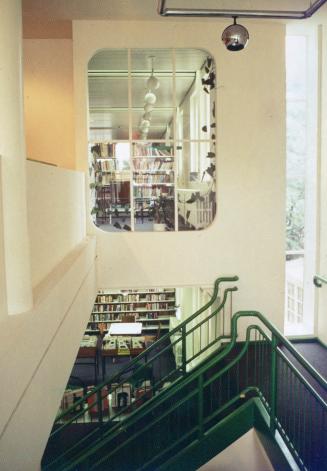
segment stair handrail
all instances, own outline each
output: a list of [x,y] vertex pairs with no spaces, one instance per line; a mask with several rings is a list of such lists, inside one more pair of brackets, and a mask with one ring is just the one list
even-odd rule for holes
[[[203,378],[203,374],[215,365],[228,356],[237,343],[238,329],[238,323],[241,318],[245,318],[254,317],[258,318],[269,331],[268,335],[271,334],[270,340],[264,331],[256,324],[249,325],[246,330],[246,341],[243,347],[233,360],[232,360],[214,376],[220,376],[229,369],[235,365],[244,354],[247,349],[250,342],[250,335],[251,329],[257,329],[277,348],[281,343],[285,346],[299,362],[324,389],[327,390],[327,382],[320,374],[293,346],[273,324],[258,311],[238,311],[232,318],[231,322],[232,340],[224,350],[199,367],[196,371],[190,372],[187,376],[182,379],[183,386],[186,386],[197,379]],[[124,423],[124,429],[127,430],[128,426],[136,422],[145,411],[150,412],[154,410],[158,405],[170,400],[182,388],[180,383],[174,384],[162,395],[153,397],[145,404],[131,413]],[[118,435],[122,430],[121,425],[117,424],[114,428],[105,432],[101,439],[92,451],[93,453],[107,442],[114,436]],[[307,385],[323,406],[327,409],[327,404],[309,383],[295,365],[291,364],[293,369],[301,380]],[[75,465],[81,462],[81,457],[69,465],[66,469],[73,469]],[[271,414],[271,421],[275,422],[276,418],[273,413],[277,412],[272,407]],[[91,452],[86,451],[83,456],[83,459],[89,457]],[[257,389],[253,387],[248,389],[254,390]],[[283,355],[288,361],[287,356]],[[274,398],[270,399],[273,403]]]
[[[219,287],[222,283],[229,282],[234,282],[239,280],[239,276],[234,276],[230,277],[220,277],[215,280],[213,292],[210,300],[193,314],[179,324],[169,332],[160,338],[128,363],[125,367],[121,369],[115,374],[90,390],[89,392],[78,400],[71,406],[57,416],[55,420],[55,423],[65,418],[65,422],[59,427],[51,433],[50,438],[57,434],[57,433],[68,425],[76,420],[76,418],[84,414],[84,410],[68,420],[66,419],[69,414],[75,410],[79,405],[84,403],[88,398],[98,393],[106,386],[115,382],[115,380],[124,374],[130,371],[132,367],[139,363],[144,358],[149,355],[152,350],[157,349],[159,345],[164,343],[169,338],[186,327],[191,322],[210,307],[212,306],[218,297]],[[218,307],[212,315],[218,312],[223,307],[225,302],[226,302],[227,296],[223,296],[223,301]],[[237,291],[239,289],[235,286],[225,291],[229,292]]]
[[313,282],[316,287],[320,288],[324,285],[322,284],[327,284],[327,278],[316,274],[313,278]]

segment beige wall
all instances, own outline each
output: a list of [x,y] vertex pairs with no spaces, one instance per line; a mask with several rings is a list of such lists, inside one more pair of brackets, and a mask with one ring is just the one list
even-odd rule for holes
[[32,283],[34,287],[79,243],[85,238],[85,205],[84,182],[84,173],[68,170],[33,162],[27,162],[27,199],[28,221],[30,240],[31,266]]
[[198,471],[234,471],[240,469],[243,471],[275,471],[256,433],[255,429],[251,429],[239,439],[214,458],[204,465],[200,467]]
[[17,316],[10,316],[7,320],[2,322],[2,328],[0,332],[0,367],[2,382],[0,408],[0,471],[36,471],[39,467],[44,449],[66,384],[84,331],[91,312],[96,292],[95,263],[95,240],[86,240],[67,256],[51,273],[34,294],[35,304],[31,311]]
[[[99,287],[120,287],[210,285],[218,275],[238,274],[240,278],[240,290],[233,308],[261,310],[282,329],[284,288],[284,255],[285,241],[284,222],[285,200],[285,123],[284,26],[272,22],[248,23],[252,40],[245,51],[235,54],[225,51],[218,35],[225,22],[135,22],[77,21],[73,23],[76,151],[78,169],[87,169],[87,78],[85,73],[87,61],[98,49],[114,47],[199,47],[207,50],[215,57],[218,79],[217,102],[218,180],[218,214],[210,229],[190,233],[106,233],[90,227],[97,237]],[[269,44],[269,55],[262,45]]]
[[0,301],[0,321],[6,318],[7,314],[7,296],[6,281],[5,260],[4,240],[3,233],[3,221],[2,198],[2,170],[1,166],[2,164],[2,160],[0,156],[0,294],[1,292]]
[[1,0],[0,27],[0,110],[0,154],[2,158],[2,197],[3,225],[0,229],[3,233],[6,270],[6,286],[8,310],[9,314],[17,314],[30,309],[32,305],[32,293],[30,275],[30,266],[26,203],[26,165],[23,114],[22,51],[22,33],[21,0]]
[[73,72],[72,39],[24,39],[24,97],[25,119],[25,130],[27,150],[27,157],[33,159],[52,163],[64,168],[75,169],[74,123],[73,118]]
[[39,465],[54,418],[92,308],[96,294],[95,239],[85,237],[84,173],[54,167],[34,162],[27,162],[27,202],[32,261],[33,297],[33,309],[15,316],[7,316],[3,305],[1,310],[0,353],[0,369],[4,386],[0,391],[0,471],[35,471]]

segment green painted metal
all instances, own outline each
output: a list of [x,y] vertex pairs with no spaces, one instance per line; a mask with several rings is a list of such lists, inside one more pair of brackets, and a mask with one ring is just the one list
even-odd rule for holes
[[[327,382],[297,351],[289,341],[260,313],[253,311],[235,313],[231,322],[231,341],[224,349],[209,357],[193,370],[184,374],[179,380],[125,417],[123,421],[112,425],[110,429],[104,427],[101,437],[89,435],[82,453],[76,448],[65,456],[67,465],[60,467],[59,458],[43,469],[74,470],[87,463],[90,470],[114,470],[147,471],[158,469],[195,469],[212,453],[216,454],[242,434],[250,424],[254,425],[256,415],[252,413],[251,421],[239,418],[256,395],[256,402],[264,412],[266,425],[265,434],[271,438],[281,436],[288,450],[301,469],[308,471],[327,468],[327,454],[317,452],[315,444],[309,437],[317,423],[315,417],[327,417],[327,405],[319,390],[311,384],[287,356],[291,354],[305,371],[305,375],[310,375],[327,392]],[[252,318],[257,322],[247,326],[245,342],[237,345],[238,321],[244,318]],[[315,405],[312,414],[308,413],[308,403]],[[142,457],[137,454],[142,442]],[[128,460],[135,451],[133,463]],[[185,327],[184,336],[188,334]]]
[[291,471],[292,468],[282,453],[273,435],[271,435],[269,427],[269,417],[259,398],[252,398],[247,401],[226,418],[222,420],[205,435],[202,440],[191,444],[180,453],[169,460],[157,469],[160,471],[170,471],[178,469],[180,471],[194,471],[221,452],[247,432],[254,427],[267,454],[271,462],[276,470]]
[[[108,421],[104,421],[101,404],[102,404],[102,392],[106,386],[111,393],[112,389],[112,384],[116,383],[118,388],[123,386],[125,380],[120,380],[124,375],[139,365],[141,365],[129,378],[129,382],[133,382],[134,378],[142,373],[148,365],[155,365],[160,364],[160,357],[180,342],[182,349],[182,365],[169,372],[169,375],[160,377],[160,383],[162,384],[166,381],[175,380],[180,372],[185,375],[187,365],[199,355],[204,353],[207,349],[216,344],[218,345],[222,339],[228,339],[231,337],[224,332],[213,340],[210,344],[205,346],[193,357],[187,357],[186,346],[186,339],[198,329],[213,318],[221,315],[228,298],[233,292],[238,290],[235,286],[224,290],[218,307],[211,312],[205,319],[200,320],[200,316],[207,310],[217,302],[220,287],[222,283],[228,283],[238,281],[237,275],[232,277],[223,277],[219,278],[215,281],[212,295],[210,300],[205,305],[170,332],[162,337],[155,343],[133,360],[124,368],[115,375],[96,387],[82,398],[74,403],[75,404],[56,418],[56,426],[51,435],[50,440],[59,440],[61,435],[74,423],[80,422],[89,412],[93,406],[97,406],[99,411],[98,420],[98,426],[63,454],[66,458],[69,454],[75,454],[80,447],[91,440],[96,440],[100,429],[101,430],[101,437],[104,429],[108,429],[112,424],[112,418]],[[92,397],[92,403],[85,407],[79,412],[75,412],[79,405],[84,404]],[[115,419],[122,417],[126,410],[122,410],[115,415]],[[160,384],[152,384],[152,392],[153,394]],[[177,333],[181,333],[181,337],[176,340],[171,341]],[[192,328],[188,328],[192,323],[195,324]],[[49,462],[49,470],[53,465]],[[54,461],[59,461],[61,457]],[[141,361],[145,362],[142,366]],[[116,427],[114,425],[111,430]],[[47,469],[46,465],[43,469]]]
[[276,411],[276,404],[277,396],[276,398],[277,384],[277,346],[278,344],[276,336],[272,333],[271,344],[271,389],[270,420],[270,432],[274,434],[276,425],[275,423]]
[[315,275],[313,278],[313,281],[316,287],[320,288],[324,285],[322,284],[327,284],[327,278],[319,275]]
[[198,378],[197,393],[198,391],[198,436],[200,440],[203,436],[203,427],[204,415],[203,408],[204,404],[203,395],[203,375],[199,375]]

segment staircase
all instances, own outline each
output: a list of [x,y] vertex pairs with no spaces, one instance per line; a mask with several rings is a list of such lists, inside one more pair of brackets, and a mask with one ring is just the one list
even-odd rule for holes
[[[71,417],[67,420],[67,413],[58,417],[49,441],[49,447],[54,453],[45,453],[42,470],[103,470],[137,471],[186,469],[194,471],[253,427],[260,430],[272,462],[278,463],[276,469],[291,469],[290,456],[301,470],[318,471],[327,469],[327,383],[267,319],[258,312],[239,312],[229,319],[231,312],[227,308],[227,300],[237,288],[227,288],[218,296],[220,284],[237,280],[237,277],[216,280],[213,296],[208,304],[153,345],[107,383],[99,386],[79,402],[85,407],[76,413],[77,402],[70,412]],[[148,378],[150,367],[154,365],[159,368],[159,374],[146,381],[144,389],[135,401],[117,410],[110,417],[104,417],[100,406],[96,422],[86,421],[91,405],[85,406],[92,393],[93,405],[102,405],[104,391],[110,390],[111,395],[128,388],[130,383],[137,383],[142,377]],[[163,351],[177,347],[181,348],[181,361],[171,370],[160,375],[160,359]],[[61,452],[57,452],[73,427],[82,427],[85,434]],[[237,342],[239,323],[244,319],[253,321],[247,328],[245,342]],[[219,304],[215,309],[211,309],[215,303]]]

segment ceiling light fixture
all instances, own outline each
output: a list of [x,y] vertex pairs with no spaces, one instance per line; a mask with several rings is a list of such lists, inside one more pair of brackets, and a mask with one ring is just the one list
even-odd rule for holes
[[155,56],[150,56],[151,62],[151,74],[147,81],[147,87],[149,91],[152,91],[158,89],[160,85],[160,83],[157,77],[154,76],[154,68],[153,64],[154,62]]
[[147,104],[154,105],[156,101],[156,95],[154,93],[150,92],[148,92],[145,96],[145,103]]
[[[158,0],[158,6],[157,10],[159,15],[169,17],[169,16],[180,17],[235,17],[256,18],[263,19],[261,18],[280,19],[305,19],[310,17],[325,4],[327,0],[308,0],[308,8],[305,10],[243,10],[223,9],[185,8],[170,8],[166,6],[167,0]],[[198,1],[201,5],[201,0]]]
[[230,51],[240,51],[246,47],[249,39],[249,34],[247,29],[243,26],[236,23],[236,17],[234,17],[234,23],[226,28],[223,32],[221,38],[226,47]]
[[211,18],[226,17],[230,17],[234,18],[234,24],[227,27],[222,34],[222,39],[228,50],[233,51],[239,51],[245,48],[249,38],[249,34],[245,27],[236,24],[236,18],[275,19],[304,19],[309,18],[321,8],[327,1],[327,0],[309,0],[307,10],[245,10],[228,9],[182,8],[170,8],[166,5],[168,0],[158,0],[158,4],[157,11],[160,16],[169,17],[207,17]]

